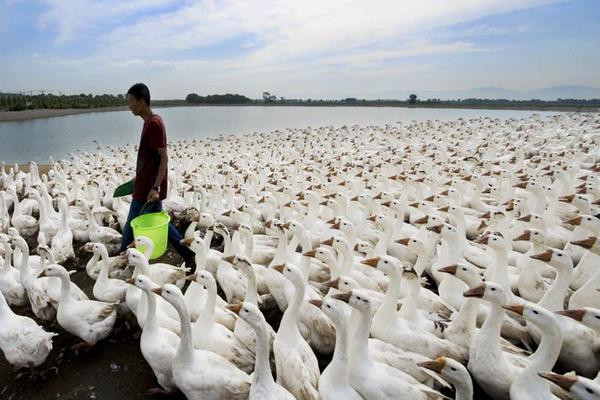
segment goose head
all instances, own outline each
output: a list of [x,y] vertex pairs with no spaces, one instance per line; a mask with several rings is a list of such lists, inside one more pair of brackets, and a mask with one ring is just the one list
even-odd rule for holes
[[457,241],[460,239],[459,234],[457,228],[447,223],[446,223],[444,224],[443,224],[440,231],[441,237],[445,240],[453,241]]
[[600,331],[600,310],[594,308],[588,307],[578,309],[572,309],[556,311],[557,314],[564,315],[582,323],[584,325],[597,331]]
[[360,263],[366,265],[376,268],[389,275],[390,276],[399,276],[402,271],[402,267],[399,261],[393,257],[387,256],[381,256],[373,258],[361,260]]
[[128,280],[128,283],[132,283],[137,287],[143,290],[150,291],[153,289],[158,287],[158,285],[153,282],[150,278],[145,275],[141,274],[139,274],[134,278],[130,278],[130,280]]
[[558,328],[558,321],[554,314],[545,308],[533,303],[526,303],[522,304],[514,304],[504,305],[503,308],[524,317],[526,321],[531,322],[544,331],[557,330]]
[[600,219],[594,216],[590,215],[581,215],[571,219],[567,223],[574,226],[580,226],[592,232],[596,233],[600,232]]
[[202,255],[207,253],[207,248],[206,243],[203,238],[196,234],[194,237],[187,239],[182,239],[179,243],[183,245],[190,248],[194,253]]
[[135,248],[128,248],[126,252],[127,259],[129,265],[137,266],[140,265],[147,264],[147,260],[143,253],[142,253],[138,250]]
[[331,298],[342,301],[348,304],[354,308],[362,312],[366,313],[370,313],[371,309],[371,302],[368,296],[364,292],[359,289],[355,289],[348,292],[344,292],[331,296]]
[[299,268],[290,263],[281,264],[273,266],[273,269],[281,273],[289,280],[295,285],[301,286],[305,284],[304,276]]
[[386,216],[382,214],[374,214],[369,217],[368,220],[372,222],[378,227],[384,230],[391,227],[392,225],[390,219]]
[[201,285],[206,289],[212,289],[216,292],[217,288],[215,279],[210,272],[205,270],[201,270],[186,278],[186,279],[190,281],[194,281]]
[[349,245],[347,241],[343,238],[339,236],[334,236],[325,241],[321,242],[321,244],[327,245],[332,247],[336,252],[341,253],[349,249]]
[[226,308],[236,314],[242,319],[255,329],[264,327],[266,323],[265,319],[263,315],[257,306],[249,302],[241,302],[243,303],[228,305]]
[[309,304],[310,303],[320,309],[333,321],[336,326],[340,326],[341,324],[345,324],[347,319],[347,315],[340,301],[333,298],[326,298],[322,300],[314,299],[309,300]]
[[570,394],[572,394],[574,398],[579,399],[592,400],[596,400],[600,399],[600,385],[589,379],[575,375],[574,373],[569,373],[562,375],[551,372],[540,372],[539,376],[555,384]]
[[499,285],[495,283],[491,282],[487,282],[480,285],[470,289],[464,292],[462,296],[467,297],[481,298],[482,299],[498,305],[504,305],[506,302],[506,294],[503,288]]
[[420,239],[417,237],[412,236],[414,237],[400,239],[395,241],[397,243],[406,246],[410,249],[414,251],[418,254],[422,254],[426,251],[426,247],[424,242]]
[[532,213],[526,215],[519,218],[518,217],[518,221],[522,222],[526,222],[528,223],[534,227],[539,228],[543,228],[545,227],[545,223],[542,217],[539,215]]
[[211,226],[215,224],[215,219],[213,215],[209,213],[200,213],[197,218],[198,225],[201,229],[202,228],[206,229]]
[[572,259],[569,254],[561,250],[557,249],[550,248],[544,252],[530,256],[531,258],[546,262],[551,266],[558,270],[569,271],[573,269],[573,263]]
[[149,238],[145,236],[141,235],[132,240],[134,241],[128,245],[128,248],[138,248],[142,247],[147,248],[147,246],[154,246],[153,241]]
[[166,284],[161,287],[155,288],[150,291],[157,294],[164,298],[168,302],[174,306],[181,308],[181,307],[185,308],[185,303],[183,294],[180,289],[176,286],[172,284]]
[[246,237],[253,235],[253,229],[247,224],[243,223],[239,223],[233,228],[236,230],[237,230]]
[[229,237],[229,232],[225,225],[219,222],[217,222],[212,226],[212,230],[220,235],[225,238],[225,237]]
[[49,264],[44,270],[40,276],[54,277],[69,276],[69,272],[62,266],[58,264]]
[[335,265],[337,261],[336,257],[332,250],[325,247],[319,247],[313,250],[303,253],[303,256],[316,258],[318,260],[328,265]]
[[227,262],[231,263],[234,268],[241,271],[246,274],[253,270],[251,261],[247,257],[240,255],[234,255],[236,256],[223,257],[222,259]]
[[282,225],[282,227],[298,237],[305,235],[306,231],[303,225],[299,222],[295,220],[290,220],[288,221]]
[[417,365],[435,372],[445,379],[452,383],[457,383],[464,382],[466,379],[470,380],[469,374],[463,365],[454,359],[446,357],[438,357],[437,359],[429,361],[419,362]]
[[481,244],[486,245],[491,248],[495,251],[500,252],[505,252],[509,250],[510,246],[508,242],[504,239],[500,233],[496,232],[495,233],[491,233],[476,240],[475,242]]
[[324,282],[324,285],[332,288],[337,289],[340,291],[347,292],[354,289],[360,289],[361,287],[356,280],[348,276],[341,276],[341,277]]
[[545,244],[546,240],[546,236],[542,230],[532,228],[525,231],[520,235],[513,240],[518,241],[529,241],[535,244],[540,245]]
[[419,220],[416,221],[416,223],[425,223],[428,230],[433,232],[438,233],[437,231],[440,230],[441,232],[441,227],[444,225],[445,221],[440,217],[436,215],[430,214]]
[[354,250],[364,255],[371,253],[374,249],[373,245],[372,245],[368,242],[360,240],[357,240]]
[[86,252],[90,252],[99,254],[103,254],[103,250],[106,251],[106,248],[102,243],[89,242],[84,245],[84,249]]
[[459,279],[466,283],[470,287],[474,287],[480,285],[483,281],[483,273],[476,267],[470,264],[462,263],[453,264],[453,265],[446,266],[437,270],[440,272],[447,273],[454,276]]

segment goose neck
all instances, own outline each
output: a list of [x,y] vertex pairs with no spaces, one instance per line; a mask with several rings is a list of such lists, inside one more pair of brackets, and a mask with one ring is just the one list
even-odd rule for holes
[[265,324],[267,323],[260,320],[260,326],[254,326],[256,334],[256,353],[255,364],[254,379],[257,384],[270,384],[274,382],[273,377],[271,373],[269,361],[269,341]]
[[[251,269],[251,271],[246,271],[245,275],[247,282],[247,288],[244,300],[244,302],[252,303],[254,305],[258,305],[258,298],[257,291],[256,278],[254,273]],[[252,266],[249,267],[252,268]]]
[[146,296],[147,300],[147,304],[146,319],[144,326],[144,330],[155,330],[158,326],[156,312],[156,299],[155,294],[150,291],[145,289],[144,292]]
[[176,355],[176,358],[181,361],[191,360],[194,352],[192,334],[190,318],[190,314],[184,302],[178,299],[172,303],[178,313],[180,321],[180,340]]
[[551,311],[555,311],[564,310],[563,302],[568,290],[572,277],[573,273],[572,269],[560,268],[553,283],[537,304]]
[[294,289],[294,294],[291,302],[285,312],[282,318],[280,326],[280,330],[283,334],[288,335],[299,336],[300,334],[298,330],[297,323],[297,318],[300,307],[303,300],[305,296],[305,284],[303,281],[300,285],[298,282],[293,282]]
[[60,279],[61,283],[61,289],[60,300],[59,304],[61,305],[65,305],[69,303],[72,299],[70,295],[70,281],[69,276],[66,272],[65,274],[61,274],[57,277]]
[[335,323],[336,337],[334,352],[331,362],[327,368],[331,371],[334,371],[335,380],[342,383],[347,383],[348,379],[347,377],[348,357],[348,331],[346,321],[340,321]]

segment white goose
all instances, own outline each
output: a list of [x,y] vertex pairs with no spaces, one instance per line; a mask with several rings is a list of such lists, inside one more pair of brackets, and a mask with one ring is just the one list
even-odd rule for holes
[[417,352],[431,358],[435,357],[441,354],[457,359],[466,359],[466,353],[464,349],[450,342],[439,338],[419,328],[400,318],[396,310],[401,277],[400,266],[397,260],[389,256],[383,256],[361,261],[366,265],[374,266],[390,276],[390,285],[387,291],[383,304],[374,314],[371,329],[372,336],[376,338],[392,344],[404,350]]
[[[254,270],[250,262],[247,258],[239,256],[233,256],[231,257],[226,257],[224,260],[230,263],[245,276],[248,284],[248,289],[243,303],[250,303],[257,307],[258,307],[258,299]],[[237,319],[234,330],[234,334],[250,349],[255,348],[255,335],[253,327],[251,326],[242,319]],[[270,350],[275,336],[275,332],[269,324],[267,327],[267,333],[269,337],[269,348]]]
[[543,378],[557,385],[569,394],[575,400],[600,400],[600,384],[587,378],[570,373],[564,375],[560,375],[552,372],[543,372],[538,374]]
[[396,400],[400,399],[423,400],[428,398],[421,387],[417,387],[411,383],[407,382],[404,377],[395,370],[387,365],[372,361],[370,357],[367,344],[369,335],[371,316],[371,307],[369,299],[357,289],[352,291],[333,295],[333,299],[344,301],[360,312],[360,321],[357,326],[353,339],[350,344],[349,351],[350,360],[348,374],[348,380],[351,386],[366,400]]
[[51,243],[51,251],[55,258],[56,262],[60,263],[70,259],[75,259],[75,253],[73,247],[73,234],[67,222],[68,214],[68,208],[66,200],[61,198],[59,199],[60,221],[59,227]]
[[474,378],[487,394],[496,399],[509,399],[509,393],[510,387],[527,363],[514,357],[510,358],[502,351],[500,341],[500,333],[504,312],[502,306],[506,304],[506,296],[501,285],[488,282],[464,292],[464,296],[481,298],[490,302],[491,306],[490,312],[479,332],[475,336],[470,348],[468,368]]
[[[192,280],[191,281],[184,295],[185,300],[193,322],[197,320],[206,299],[206,289],[201,285]],[[181,244],[190,248],[195,254],[196,271],[205,270],[207,260],[206,260],[208,249],[205,241],[196,233],[191,239],[182,239]],[[224,307],[228,304],[218,295],[216,299],[215,316],[215,320],[230,330],[233,331],[238,319],[236,318],[234,314]]]
[[453,385],[455,390],[455,400],[473,400],[473,383],[468,371],[462,364],[450,358],[442,357],[438,357],[436,360],[421,362],[418,365],[433,371],[440,375],[444,379]]
[[[559,325],[563,335],[563,342],[559,359],[562,365],[583,375],[589,377],[595,375],[600,368],[600,360],[595,356],[600,350],[600,338],[594,331],[566,317],[559,317]],[[573,263],[568,253],[557,249],[550,249],[545,252],[531,257],[546,262],[558,271],[555,281],[544,297],[538,304],[551,311],[563,310],[564,300],[569,283],[573,268]],[[538,335],[533,331],[534,339]]]
[[179,344],[179,337],[173,332],[160,326],[158,323],[156,315],[156,296],[151,290],[156,287],[149,278],[144,275],[140,274],[135,279],[131,278],[129,283],[133,283],[140,289],[144,291],[148,304],[146,319],[140,339],[140,347],[143,357],[153,370],[161,389],[152,389],[149,394],[161,393],[164,394],[169,394],[175,391],[176,387],[173,381],[172,370],[172,362]]
[[511,400],[540,400],[555,399],[556,397],[551,393],[549,384],[538,375],[538,373],[549,370],[553,368],[558,358],[562,344],[562,336],[557,318],[552,313],[540,306],[530,303],[523,305],[505,305],[504,308],[523,316],[528,323],[533,323],[539,328],[542,333],[542,337],[539,345],[536,351],[531,357],[530,363],[513,382],[510,388],[510,396]]
[[348,319],[345,311],[336,300],[328,298],[322,300],[310,300],[310,303],[321,309],[333,322],[336,328],[336,344],[332,360],[322,373],[319,379],[319,392],[322,400],[335,400],[339,399],[362,400],[363,398],[355,389],[350,386],[348,379],[348,364],[349,360],[348,347]]
[[29,214],[25,213],[20,205],[17,195],[13,189],[6,190],[6,192],[12,200],[14,205],[13,212],[11,219],[11,225],[17,229],[20,235],[28,237],[33,236],[38,229],[39,228],[39,224],[37,220]]
[[229,330],[220,324],[215,322],[215,305],[217,294],[217,287],[213,276],[207,270],[199,270],[189,278],[206,287],[207,292],[206,299],[202,310],[198,318],[192,325],[192,331],[194,348],[210,351],[219,354],[228,360],[241,370],[249,374],[253,371],[255,361],[253,352],[247,347]]
[[600,334],[600,310],[598,309],[586,307],[587,308],[575,309],[571,309],[556,311],[557,314],[564,315],[582,323],[584,325],[592,329],[597,333]]
[[85,244],[85,250],[97,254],[101,257],[101,268],[97,279],[93,287],[93,291],[94,297],[98,300],[111,303],[118,302],[122,302],[125,300],[126,292],[129,286],[126,282],[122,280],[109,278],[108,252],[105,246],[101,243],[94,243],[90,242]]
[[299,269],[289,264],[281,264],[272,268],[294,282],[295,292],[282,318],[278,332],[273,343],[273,349],[275,358],[277,382],[287,389],[297,398],[319,400],[318,386],[319,370],[317,358],[308,344],[299,332],[297,319],[301,304],[305,301],[305,283],[303,274]]
[[61,281],[61,296],[58,303],[57,316],[57,320],[61,327],[70,333],[82,339],[86,345],[94,345],[99,341],[109,336],[112,331],[116,318],[116,314],[117,304],[108,303],[88,300],[76,300],[71,297],[70,292],[70,285],[69,274],[65,268],[57,264],[53,264],[46,267],[43,273],[48,276],[58,277]]
[[20,281],[20,271],[12,266],[12,249],[6,235],[0,233],[0,241],[4,246],[4,260],[2,268],[0,270],[0,292],[5,297],[7,304],[12,305],[21,306],[27,304],[28,300],[27,294],[23,285]]
[[10,308],[1,292],[0,294],[0,347],[7,361],[17,369],[36,367],[44,363],[48,355],[52,349],[52,337],[58,334],[45,331],[31,318],[15,314]]
[[[600,270],[599,270],[590,275],[586,282],[582,285],[573,293],[569,299],[569,308],[576,308],[589,307],[600,308],[600,297],[597,292],[600,287]],[[578,241],[572,241],[569,243],[586,250],[591,250],[597,241],[595,237],[591,237]],[[590,259],[589,256],[593,256],[597,259],[598,256],[591,251],[586,251],[581,259],[580,263]]]
[[193,344],[192,332],[189,312],[187,310],[183,296],[179,288],[170,284],[166,284],[160,289],[153,289],[153,291],[161,296],[176,308],[182,323],[180,341],[172,365],[173,381],[188,399],[219,400],[223,399],[240,400],[247,399],[251,384],[250,377],[227,360],[218,354],[204,350],[194,349]]
[[227,306],[230,310],[239,315],[240,319],[246,323],[254,329],[256,338],[255,345],[256,361],[253,375],[252,376],[252,384],[249,394],[249,400],[294,400],[295,398],[289,391],[275,382],[272,375],[269,363],[269,358],[270,348],[268,330],[272,329],[266,322],[264,317],[256,305],[248,302],[244,302],[238,305],[233,305]]

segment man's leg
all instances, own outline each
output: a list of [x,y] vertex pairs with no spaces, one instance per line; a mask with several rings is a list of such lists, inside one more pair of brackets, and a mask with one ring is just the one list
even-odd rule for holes
[[143,203],[139,201],[134,199],[131,203],[127,220],[122,235],[121,252],[126,250],[128,245],[134,240],[133,232],[130,223],[133,219],[139,215],[142,207]]
[[[177,229],[170,222],[168,229],[168,238],[169,242],[182,258],[186,262],[186,266],[190,267],[190,263],[194,263],[195,253],[186,246],[180,244],[180,242],[183,238]],[[157,206],[156,211],[162,210],[162,202],[157,202]]]

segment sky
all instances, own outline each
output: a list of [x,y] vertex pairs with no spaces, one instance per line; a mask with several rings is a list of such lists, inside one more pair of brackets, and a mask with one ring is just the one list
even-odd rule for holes
[[336,99],[345,97],[380,98],[404,91],[456,91],[482,87],[500,87],[516,90],[530,90],[559,85],[580,85],[600,88],[600,1],[595,0],[196,0],[0,0],[0,91],[111,94],[125,93],[134,82],[146,82],[154,99],[184,98],[188,93],[209,94],[237,93],[258,99],[265,90],[279,97]]

